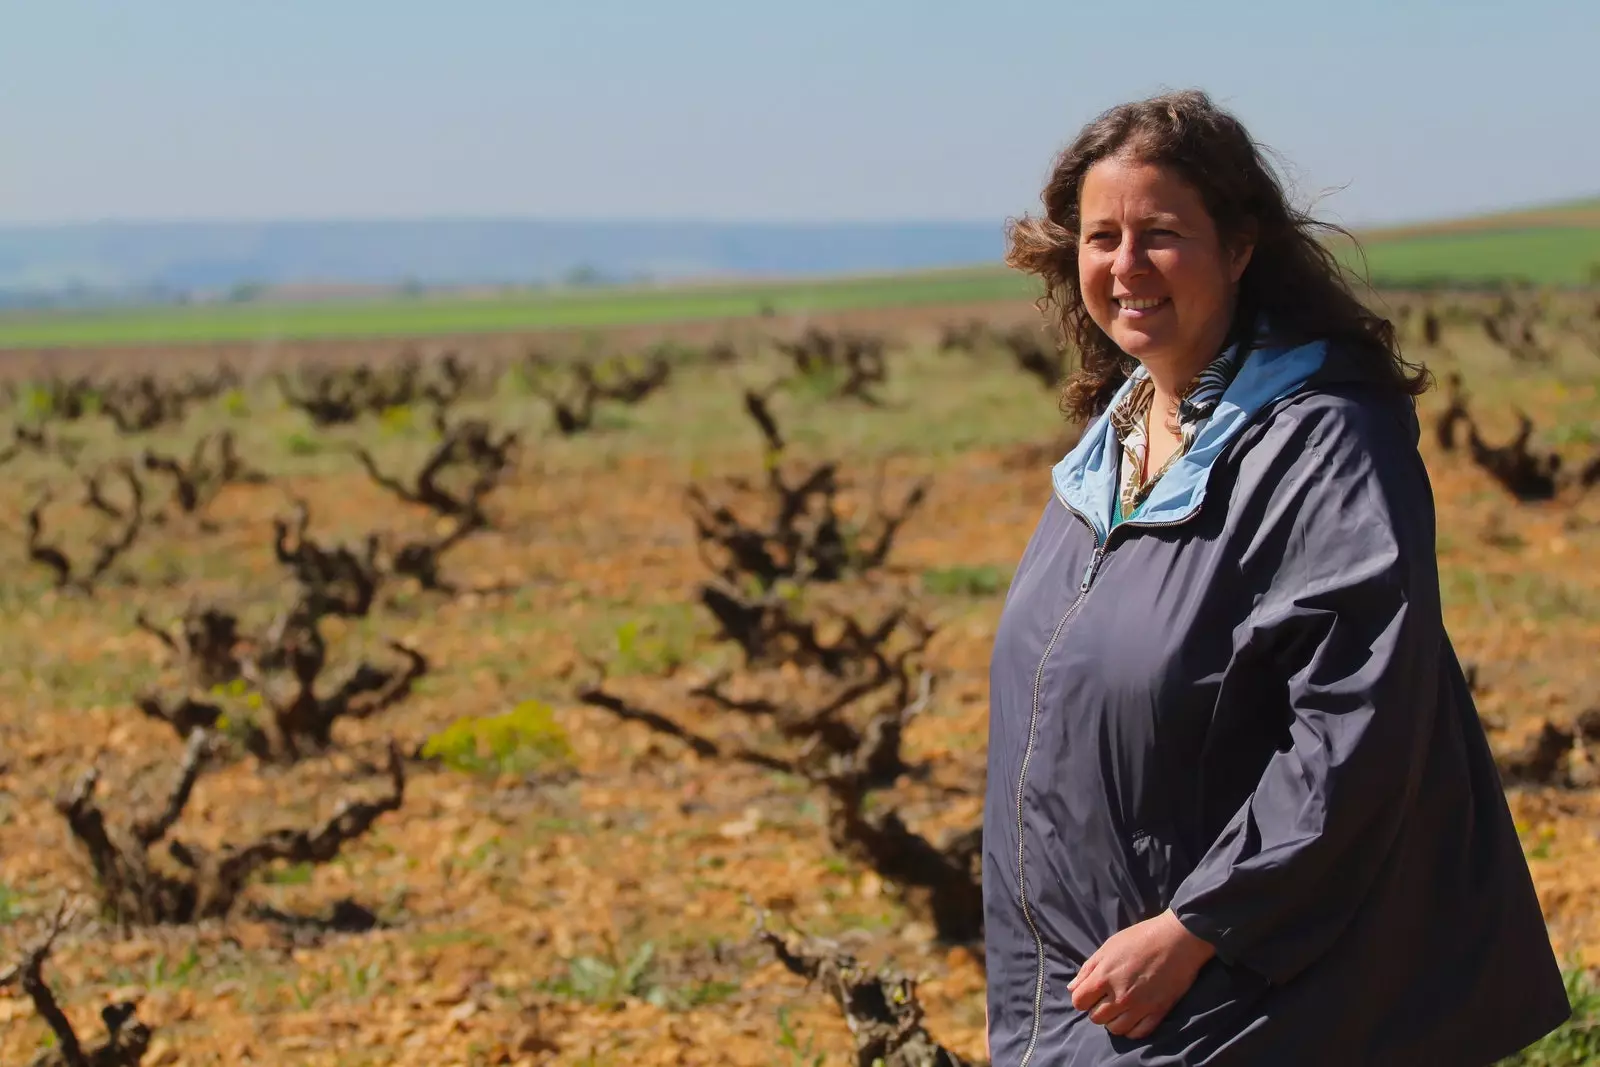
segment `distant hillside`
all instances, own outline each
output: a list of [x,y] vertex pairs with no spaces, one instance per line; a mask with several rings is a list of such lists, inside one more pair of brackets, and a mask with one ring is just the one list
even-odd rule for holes
[[[0,226],[0,309],[94,308],[109,304],[150,305],[200,300],[290,302],[333,299],[378,299],[433,290],[725,279],[808,278],[888,273],[998,264],[1003,252],[1004,221],[813,224],[503,220],[462,221],[105,223],[38,227]],[[1600,261],[1600,198],[1459,219],[1363,231],[1372,276],[1384,282],[1521,280],[1570,284],[1589,280]]]
[[1378,285],[1496,284],[1514,280],[1539,284],[1572,285],[1600,281],[1600,198],[1443,221],[1385,228],[1360,233],[1370,275]]
[[1002,252],[1003,221],[994,222],[782,224],[498,220],[389,222],[113,223],[39,227],[0,227],[0,291],[85,289],[220,294],[250,286],[301,286],[325,283],[342,286],[469,286],[677,279],[728,276],[797,276],[916,270],[999,261]]
[[1452,236],[1461,234],[1534,229],[1569,228],[1600,228],[1600,198],[1543,205],[1454,219],[1384,227],[1366,231],[1361,235],[1364,241],[1371,243],[1420,237]]

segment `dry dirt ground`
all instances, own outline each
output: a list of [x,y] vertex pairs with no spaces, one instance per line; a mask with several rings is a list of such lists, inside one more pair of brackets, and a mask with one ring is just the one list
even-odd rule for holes
[[[524,434],[517,472],[487,499],[494,526],[445,557],[448,577],[483,592],[452,596],[402,589],[334,634],[335,660],[384,659],[387,638],[424,650],[433,667],[410,698],[374,718],[339,723],[332,751],[280,768],[247,757],[215,762],[200,780],[175,834],[211,845],[327,818],[342,799],[381,795],[383,748],[392,736],[408,754],[458,720],[548,704],[555,742],[512,769],[476,773],[409,759],[405,803],[328,864],[274,867],[225,921],[125,931],[90,914],[64,933],[45,971],[82,1035],[95,1034],[100,1005],[132,996],[158,1036],[146,1064],[846,1064],[851,1039],[832,1004],[750,944],[751,900],[785,920],[918,975],[930,1031],[963,1055],[982,1056],[982,948],[944,943],[892,885],[830,847],[822,803],[808,785],[782,773],[697,756],[681,743],[578,702],[573,695],[591,657],[609,661],[618,686],[708,735],[730,736],[729,718],[683,697],[687,683],[729,663],[694,595],[705,573],[682,501],[686,482],[762,473],[759,437],[740,409],[739,386],[770,381],[779,364],[764,354],[726,366],[693,368],[637,408],[607,408],[595,433],[562,439],[550,430],[547,406],[512,384],[466,408]],[[271,484],[224,488],[201,523],[176,517],[148,531],[92,598],[60,592],[23,551],[23,514],[46,486],[56,489],[47,529],[80,555],[99,521],[61,461],[23,454],[3,469],[0,607],[0,971],[40,930],[63,893],[93,899],[93,873],[51,800],[93,763],[113,819],[158,804],[176,770],[183,743],[133,706],[139,691],[175,679],[161,644],[133,626],[136,611],[165,621],[194,599],[223,602],[257,626],[285,601],[285,572],[272,557],[271,520],[304,498],[316,538],[356,542],[374,529],[426,530],[435,519],[379,490],[335,443],[362,440],[390,470],[408,470],[433,443],[421,414],[404,411],[318,432],[263,380],[193,411],[178,428],[120,438],[97,418],[49,428],[87,441],[78,468],[149,446],[179,452],[206,430],[233,428],[245,459],[273,475]],[[906,737],[911,773],[884,799],[935,841],[977,824],[982,796],[988,653],[1005,581],[1045,501],[1060,423],[1050,394],[998,355],[936,354],[929,338],[950,313],[927,310],[873,320],[901,338],[879,409],[801,389],[777,394],[773,405],[800,456],[838,458],[864,498],[878,480],[892,499],[924,475],[933,485],[872,588],[913,590],[939,628],[924,659],[939,683]],[[1482,709],[1497,747],[1514,747],[1534,726],[1599,705],[1600,489],[1519,504],[1462,455],[1441,453],[1430,433],[1424,441],[1438,502],[1440,563],[1448,620],[1462,659],[1477,665]],[[1600,352],[1566,334],[1552,363],[1517,364],[1467,320],[1445,326],[1443,348],[1415,350],[1443,371],[1462,370],[1487,437],[1509,438],[1514,404],[1535,415],[1540,437],[1575,466],[1600,452]],[[1600,964],[1600,790],[1517,788],[1511,796],[1555,942],[1572,963]],[[25,1063],[49,1033],[13,987],[0,992],[0,1063]],[[358,934],[314,929],[343,900],[371,910],[378,926]],[[1423,399],[1429,423],[1443,397]]]

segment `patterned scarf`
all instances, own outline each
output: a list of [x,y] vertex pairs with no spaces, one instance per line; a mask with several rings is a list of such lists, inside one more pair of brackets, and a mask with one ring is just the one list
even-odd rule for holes
[[1178,413],[1180,444],[1160,469],[1144,477],[1147,447],[1146,420],[1154,395],[1154,385],[1148,375],[1138,378],[1123,399],[1110,409],[1109,418],[1122,447],[1119,486],[1121,512],[1124,518],[1131,517],[1163,474],[1187,452],[1237,374],[1247,350],[1239,345],[1232,345],[1215,358],[1184,390],[1180,398]]

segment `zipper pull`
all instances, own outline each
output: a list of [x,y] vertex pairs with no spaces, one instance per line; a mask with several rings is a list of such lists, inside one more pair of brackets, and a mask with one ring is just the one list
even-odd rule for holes
[[1104,545],[1097,546],[1085,571],[1080,586],[1080,594],[1086,593],[1089,589],[1104,555]]

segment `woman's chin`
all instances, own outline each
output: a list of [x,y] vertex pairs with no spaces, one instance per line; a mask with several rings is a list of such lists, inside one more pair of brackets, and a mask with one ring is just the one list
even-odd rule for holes
[[1130,324],[1119,324],[1117,329],[1111,335],[1112,339],[1124,353],[1143,363],[1151,359],[1160,360],[1163,353],[1168,347],[1163,331],[1142,329]]

